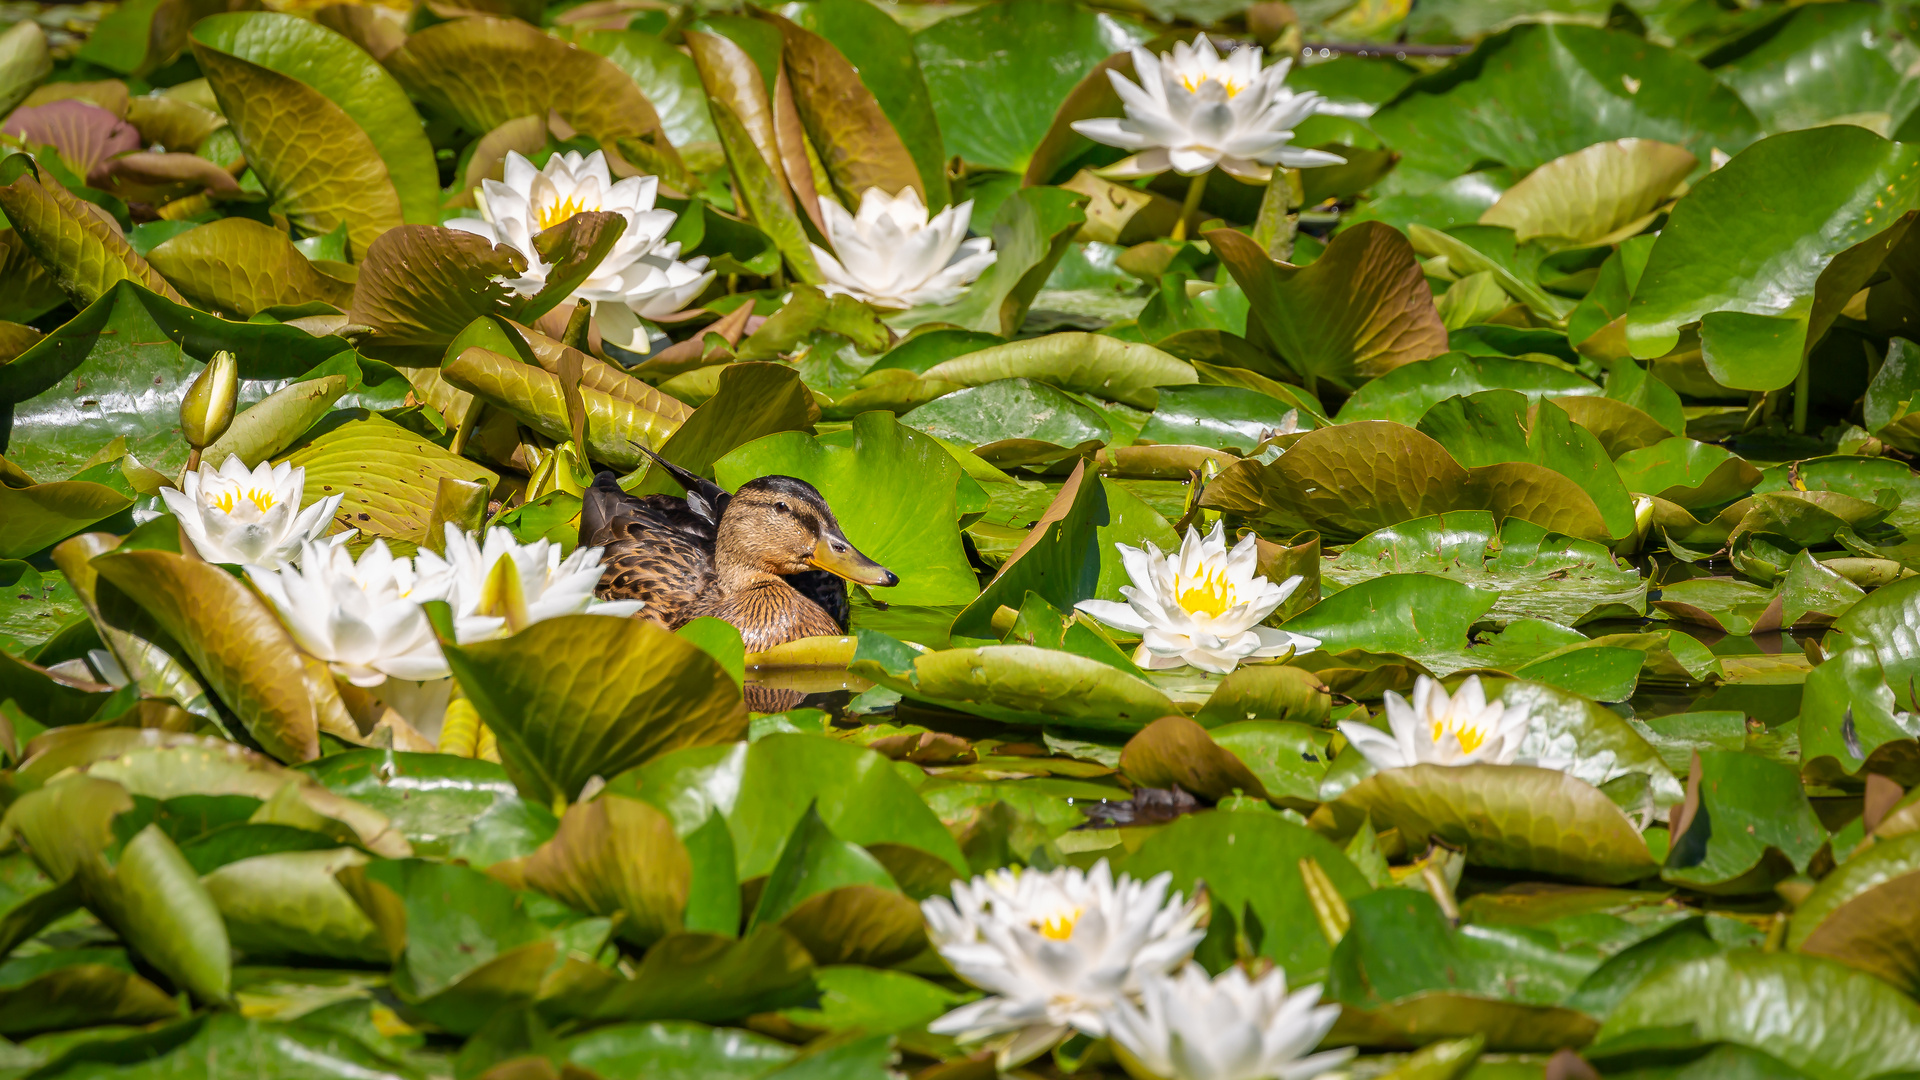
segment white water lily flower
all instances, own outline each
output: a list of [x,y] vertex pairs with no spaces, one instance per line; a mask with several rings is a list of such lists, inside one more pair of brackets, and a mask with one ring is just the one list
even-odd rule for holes
[[1356,1053],[1352,1047],[1307,1056],[1332,1027],[1342,1011],[1338,1005],[1319,1005],[1321,987],[1311,986],[1288,995],[1284,971],[1276,967],[1259,979],[1250,981],[1241,967],[1231,967],[1215,979],[1191,962],[1173,976],[1148,976],[1142,979],[1142,1008],[1121,1001],[1108,1014],[1109,1036],[1130,1072],[1141,1071],[1166,1080],[1308,1080],[1343,1064]]
[[1478,676],[1468,677],[1450,697],[1440,682],[1423,675],[1417,678],[1411,704],[1394,691],[1384,695],[1391,736],[1359,721],[1340,721],[1340,731],[1379,770],[1420,765],[1514,764],[1533,717],[1524,706],[1488,702]]
[[303,549],[299,568],[276,572],[263,566],[247,566],[246,571],[303,651],[327,663],[333,672],[360,687],[380,686],[390,678],[424,682],[449,676],[450,672],[421,602],[442,598],[431,583],[421,583],[411,559],[393,556],[382,539],[373,541],[356,564],[345,547],[310,544]]
[[482,236],[496,244],[508,244],[528,260],[523,276],[505,283],[521,296],[533,295],[546,285],[551,267],[540,258],[532,237],[583,212],[604,211],[620,214],[627,224],[618,241],[584,283],[562,302],[563,308],[582,298],[592,303],[592,313],[603,337],[634,351],[646,351],[646,337],[640,319],[655,319],[683,309],[715,278],[704,257],[679,261],[680,243],[662,240],[678,218],[675,212],[654,207],[659,179],[652,176],[629,177],[614,183],[601,150],[583,158],[577,151],[553,155],[544,169],[536,169],[528,159],[510,150],[505,159],[504,182],[484,180],[476,197],[483,218],[450,220],[446,227]]
[[[295,563],[303,544],[322,538],[343,496],[334,494],[300,510],[305,483],[303,468],[286,463],[273,465],[263,462],[249,471],[238,456],[229,456],[217,469],[207,462],[183,476],[181,489],[162,487],[160,496],[181,525],[193,547],[206,561],[261,566],[275,570]],[[329,539],[331,544],[345,543],[356,532],[350,529]]]
[[1104,858],[1088,872],[1075,868],[998,870],[952,886],[953,899],[933,897],[922,903],[931,942],[960,977],[992,995],[957,1008],[931,1024],[929,1030],[971,1041],[1011,1032],[1018,1033],[999,1053],[1002,1067],[1012,1067],[1046,1051],[1075,1029],[1096,1037],[1106,1034],[1106,1013],[1114,1004],[1139,993],[1143,978],[1173,970],[1186,960],[1205,933],[1195,929],[1201,906],[1169,891],[1172,875],[1164,873],[1142,883],[1122,874],[1116,882]]
[[821,287],[828,294],[844,293],[880,308],[897,309],[952,302],[998,258],[987,238],[966,239],[973,206],[971,201],[948,207],[930,219],[918,192],[910,187],[891,197],[876,187],[864,192],[857,217],[829,198],[820,202],[832,253],[816,245],[811,248],[828,282]]
[[1116,544],[1132,584],[1119,588],[1128,603],[1094,600],[1082,601],[1075,607],[1106,625],[1143,636],[1133,662],[1156,670],[1187,664],[1212,673],[1228,673],[1245,659],[1309,651],[1321,644],[1317,638],[1259,625],[1301,585],[1299,575],[1276,585],[1256,573],[1256,539],[1251,533],[1228,551],[1222,523],[1205,538],[1191,526],[1178,554],[1167,556],[1149,541],[1144,549]]
[[602,576],[601,547],[582,547],[563,559],[559,545],[543,538],[527,545],[517,542],[507,528],[488,529],[483,543],[473,535],[447,523],[444,557],[423,549],[416,558],[423,590],[444,596],[454,614],[456,635],[461,644],[509,635],[545,619],[582,612],[627,617],[642,609],[642,601],[595,601],[594,590]]
[[1339,155],[1291,146],[1294,127],[1319,110],[1324,99],[1317,92],[1294,93],[1283,84],[1292,62],[1287,59],[1262,69],[1263,50],[1259,46],[1238,47],[1223,59],[1203,34],[1192,45],[1177,42],[1172,52],[1156,57],[1143,47],[1132,50],[1138,85],[1112,70],[1108,77],[1125,106],[1125,118],[1099,118],[1074,122],[1074,130],[1097,142],[1140,152],[1102,173],[1112,176],[1152,176],[1171,170],[1191,177],[1218,167],[1241,179],[1266,183],[1274,166],[1305,167],[1345,163]]

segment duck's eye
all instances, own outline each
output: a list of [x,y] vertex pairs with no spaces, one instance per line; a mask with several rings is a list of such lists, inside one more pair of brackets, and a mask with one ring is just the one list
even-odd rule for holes
[[776,511],[783,513],[789,513],[790,509],[787,503],[783,501],[778,501],[775,505]]

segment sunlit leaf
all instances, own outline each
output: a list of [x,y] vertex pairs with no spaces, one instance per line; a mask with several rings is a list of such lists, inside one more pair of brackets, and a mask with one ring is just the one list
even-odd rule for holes
[[677,156],[662,134],[658,115],[633,81],[609,60],[515,20],[480,16],[440,23],[411,34],[400,48],[386,58],[386,65],[415,98],[455,119],[469,131],[482,134],[513,118],[556,111],[566,122],[609,147],[621,136],[651,139],[653,148],[678,165]]
[[148,253],[151,264],[202,304],[246,319],[265,308],[318,301],[344,309],[350,305],[354,286],[320,272],[281,232],[244,218],[228,218],[201,226],[161,244]]
[[377,415],[367,414],[351,418],[317,436],[284,458],[305,470],[304,502],[309,503],[338,494],[344,495],[336,520],[369,534],[424,543],[442,478],[494,485],[496,474],[473,461],[458,457],[394,422]]
[[1511,765],[1440,766],[1423,764],[1379,773],[1348,789],[1336,804],[1369,814],[1380,826],[1396,828],[1409,839],[1433,837],[1464,850],[1470,863],[1497,868],[1528,871],[1600,884],[1622,884],[1649,876],[1658,869],[1645,844],[1625,814],[1601,791],[1556,769]]
[[1339,234],[1320,257],[1305,268],[1273,261],[1251,238],[1231,230],[1211,230],[1206,236],[1253,305],[1251,326],[1261,331],[1254,344],[1267,344],[1308,380],[1324,378],[1344,388],[1412,362],[1447,353],[1447,335],[1410,246],[1399,232],[1381,224],[1363,224]]
[[[400,204],[401,220],[412,223],[434,223],[439,199],[439,180],[429,143],[401,86],[353,42],[315,22],[280,13],[248,13],[212,16],[193,25],[192,37],[198,48],[231,55],[303,83],[339,107],[370,140]],[[253,139],[281,154],[289,149],[276,146],[265,131],[236,131],[245,146]],[[356,239],[355,261],[367,241]],[[223,108],[230,120],[236,114]]]
[[112,551],[92,563],[99,574],[135,600],[186,650],[187,657],[258,742],[282,761],[305,761],[319,756],[318,720],[297,646],[268,607],[239,580],[217,566],[168,551]]
[[499,738],[503,760],[522,792],[542,802],[571,801],[591,776],[610,777],[673,750],[732,740],[745,733],[746,710],[733,679],[698,647],[647,622],[581,614],[541,621],[508,639],[446,649],[450,665],[483,719]]

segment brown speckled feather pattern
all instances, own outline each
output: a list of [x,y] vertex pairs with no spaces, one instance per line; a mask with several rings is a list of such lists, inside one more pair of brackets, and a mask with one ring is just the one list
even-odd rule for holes
[[[804,636],[844,634],[845,628],[822,606],[782,580],[766,582],[728,597],[719,586],[714,561],[717,524],[688,505],[686,500],[664,495],[633,496],[620,491],[609,474],[589,489],[583,506],[581,544],[605,548],[603,576],[595,594],[603,599],[637,599],[646,604],[641,614],[675,630],[697,616],[718,617],[740,628],[747,651],[756,652]],[[846,605],[844,583],[820,571],[801,578],[824,577],[839,591],[840,608]],[[715,489],[707,497],[724,508],[724,494]]]
[[694,614],[721,618],[740,629],[747,653],[759,652],[801,637],[841,635],[844,631],[820,607],[783,582],[778,580],[757,585],[730,596],[720,596],[715,589],[694,606]]
[[[606,599],[636,599],[644,602],[643,615],[674,629],[695,617],[693,611],[702,594],[713,589],[715,575],[712,560],[714,527],[687,509],[684,501],[657,494],[638,498],[621,493],[617,501],[593,490],[583,508],[583,544],[605,547],[603,576],[595,594]],[[589,516],[588,506],[600,512]]]

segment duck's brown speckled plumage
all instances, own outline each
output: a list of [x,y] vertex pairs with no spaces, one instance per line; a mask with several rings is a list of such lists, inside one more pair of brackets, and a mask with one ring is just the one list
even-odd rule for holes
[[839,576],[814,566],[829,564],[872,585],[893,584],[898,578],[853,549],[824,500],[811,486],[791,477],[761,477],[731,494],[712,483],[657,458],[689,493],[685,499],[658,494],[638,497],[620,491],[611,473],[601,473],[583,501],[581,544],[603,547],[605,571],[596,594],[608,599],[639,599],[645,604],[642,614],[672,629],[702,615],[720,618],[740,629],[747,651],[758,652],[797,638],[845,633],[848,610],[847,586]]

